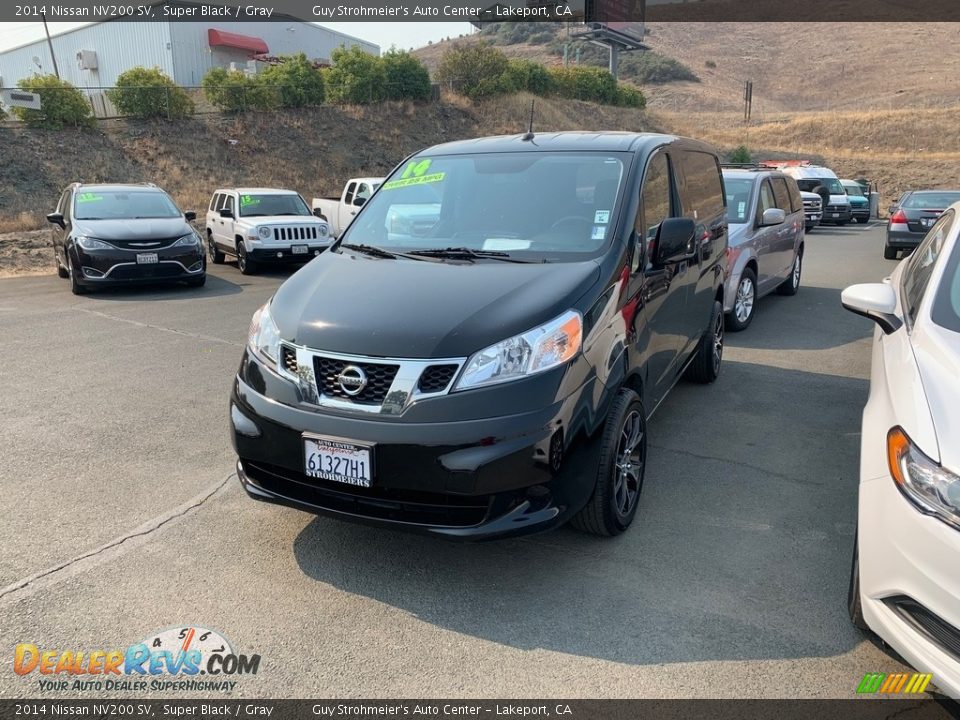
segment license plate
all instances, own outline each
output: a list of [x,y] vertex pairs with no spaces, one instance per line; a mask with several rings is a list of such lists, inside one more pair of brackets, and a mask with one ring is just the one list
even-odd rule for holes
[[158,263],[158,253],[142,253],[137,255],[137,264],[154,264]]
[[371,446],[360,445],[333,438],[303,436],[304,452],[305,474],[312,478],[338,482],[361,487],[370,487],[372,476]]
[[936,222],[936,218],[922,218],[920,222],[921,222],[922,227],[929,228]]
[[833,213],[832,216],[834,218],[839,218],[840,216],[840,214],[838,213]]
[[306,254],[310,251],[307,245],[293,245],[291,249],[292,254]]

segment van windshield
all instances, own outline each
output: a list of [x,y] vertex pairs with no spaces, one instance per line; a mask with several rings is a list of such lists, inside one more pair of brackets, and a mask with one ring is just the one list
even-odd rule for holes
[[386,180],[343,235],[344,243],[372,245],[394,251],[438,250],[452,247],[499,253],[534,260],[575,261],[595,256],[610,242],[617,214],[617,202],[628,154],[618,153],[515,152],[411,158]]
[[159,219],[180,217],[181,213],[168,195],[158,190],[103,190],[95,188],[80,189],[74,200],[74,218],[81,220],[120,219]]
[[817,187],[825,187],[831,195],[845,195],[846,191],[838,179],[834,178],[801,178],[796,180],[800,190],[808,192],[815,192]]

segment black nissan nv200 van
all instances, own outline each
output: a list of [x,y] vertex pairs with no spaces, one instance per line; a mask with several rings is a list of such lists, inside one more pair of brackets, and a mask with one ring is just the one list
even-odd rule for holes
[[606,536],[624,532],[635,516],[644,479],[647,420],[681,375],[706,384],[718,377],[723,349],[723,293],[727,229],[721,173],[715,151],[699,141],[657,134],[571,132],[487,138],[441,144],[409,157],[388,177],[333,246],[284,282],[254,317],[231,397],[232,434],[240,481],[250,496],[336,517],[461,539],[485,539],[545,530],[571,520],[579,528]]

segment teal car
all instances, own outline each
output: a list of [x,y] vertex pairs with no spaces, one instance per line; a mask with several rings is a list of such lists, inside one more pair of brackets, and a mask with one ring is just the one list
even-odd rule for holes
[[856,181],[844,179],[840,181],[850,201],[852,218],[859,223],[865,223],[869,221],[870,217],[870,201],[862,185]]

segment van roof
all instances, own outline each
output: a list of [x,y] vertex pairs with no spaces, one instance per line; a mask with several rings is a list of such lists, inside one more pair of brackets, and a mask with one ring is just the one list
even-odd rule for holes
[[680,142],[686,146],[714,154],[715,150],[706,143],[673,135],[653,133],[564,131],[535,133],[532,140],[524,140],[526,134],[495,136],[450,142],[434,146],[421,151],[418,155],[450,155],[480,153],[530,152],[585,151],[614,152],[633,152],[653,149],[658,146]]
[[795,178],[800,179],[809,178],[813,179],[820,178],[830,178],[839,179],[837,175],[833,171],[828,168],[819,166],[808,166],[789,166],[782,168],[783,172]]

